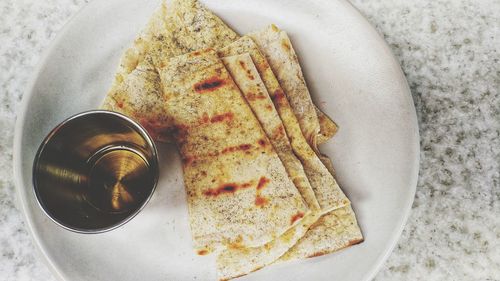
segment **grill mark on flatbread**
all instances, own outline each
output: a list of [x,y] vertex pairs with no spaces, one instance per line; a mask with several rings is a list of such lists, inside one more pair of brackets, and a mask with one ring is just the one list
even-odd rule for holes
[[194,90],[199,93],[211,92],[224,85],[224,80],[219,79],[216,76],[195,84],[194,86]]
[[273,130],[273,135],[272,133],[273,138],[277,138],[282,137],[286,135],[285,131],[284,126],[281,125],[277,127]]
[[247,76],[250,80],[254,80],[255,78],[251,72],[251,70],[247,68],[246,64],[242,59],[241,61],[240,59],[239,64],[244,71],[246,72]]
[[253,147],[251,144],[241,144],[241,145],[224,148],[222,151],[222,154],[227,153],[229,153],[234,152],[239,150],[243,151],[247,151]]
[[225,120],[231,120],[233,117],[233,113],[229,112],[229,113],[220,114],[213,116],[210,120],[211,123],[221,122]]
[[270,181],[271,180],[265,177],[261,177],[256,187],[256,192],[255,205],[259,207],[262,207],[266,205],[270,201],[266,197],[261,195],[261,190],[267,186],[267,185]]
[[197,254],[203,256],[203,255],[207,255],[209,253],[208,250],[203,250],[205,249],[197,251]]
[[277,90],[273,92],[273,94],[272,99],[274,103],[279,105],[283,105],[288,102],[286,99],[286,98],[283,91],[281,89],[277,89]]
[[258,184],[256,188],[258,190],[259,190],[265,187],[270,181],[271,180],[265,177],[261,177],[259,180]]
[[266,147],[268,144],[265,139],[262,139],[258,140],[258,142],[259,146],[264,147]]
[[268,203],[268,199],[258,194],[256,197],[255,201],[255,205],[261,207],[267,204]]
[[249,182],[243,183],[242,184],[232,183],[226,183],[219,186],[215,188],[210,188],[204,191],[203,192],[204,195],[208,197],[214,197],[218,196],[222,194],[231,194],[237,192],[237,190],[251,187],[253,185],[253,181]]
[[[230,146],[226,147],[220,151],[216,151],[210,152],[203,154],[198,154],[198,156],[188,155],[190,154],[185,154],[183,157],[184,164],[188,165],[193,161],[197,159],[204,158],[217,157],[221,155],[239,152],[243,152],[246,154],[252,154],[252,150],[261,150],[264,154],[269,147],[260,144],[265,142],[262,140],[258,140],[259,146],[246,143],[234,146]],[[179,144],[183,142],[178,141]],[[175,138],[178,139],[180,138]]]
[[262,93],[256,93],[248,92],[246,96],[246,100],[250,101],[254,101],[260,99],[266,99],[267,97]]
[[298,219],[301,219],[304,215],[304,213],[300,212],[299,212],[295,214],[291,217],[290,222],[291,225],[295,223]]
[[243,152],[246,154],[251,154],[250,150],[254,149],[258,149],[260,147],[254,146],[251,144],[239,144],[241,145],[234,146],[230,146],[223,149],[222,151],[218,152],[213,152],[197,156],[187,155],[183,155],[182,159],[184,165],[188,165],[194,161],[194,160],[202,158],[217,157],[221,155],[239,152]]
[[198,123],[199,123],[199,126],[206,125],[210,123],[223,122],[228,122],[232,120],[234,116],[234,113],[230,111],[227,112],[214,114],[215,115],[210,116],[206,113],[203,113],[201,118]]

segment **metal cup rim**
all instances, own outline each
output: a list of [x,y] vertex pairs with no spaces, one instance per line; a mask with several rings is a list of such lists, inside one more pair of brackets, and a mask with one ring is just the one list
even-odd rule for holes
[[[118,228],[126,224],[143,210],[152,197],[156,189],[159,176],[158,158],[158,154],[156,146],[150,135],[142,125],[138,122],[123,114],[112,111],[99,109],[97,110],[88,110],[72,115],[61,122],[51,130],[43,140],[40,145],[35,156],[32,169],[32,177],[33,191],[37,202],[43,213],[57,225],[66,230],[81,234],[95,234],[104,233]],[[123,220],[109,226],[95,229],[86,229],[73,227],[66,225],[52,216],[46,209],[38,192],[38,189],[36,177],[37,168],[39,164],[40,157],[43,153],[44,149],[53,136],[63,127],[69,122],[75,119],[92,114],[107,114],[115,116],[124,120],[134,127],[144,138],[149,146],[151,147],[154,164],[151,166],[154,170],[153,186],[151,188],[150,194],[138,208]]]

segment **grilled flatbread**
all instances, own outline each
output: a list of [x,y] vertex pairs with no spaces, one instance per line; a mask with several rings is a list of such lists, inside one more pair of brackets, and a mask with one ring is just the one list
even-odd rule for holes
[[183,159],[183,167],[184,181],[187,193],[191,228],[195,247],[201,255],[222,247],[255,247],[260,246],[283,234],[288,229],[301,222],[301,218],[310,212],[303,199],[291,180],[265,133],[215,51],[207,49],[167,59],[159,64],[159,70],[165,103],[163,109],[166,115],[172,118],[173,134]]
[[[275,25],[272,25],[263,30],[249,34],[261,50],[266,57],[273,71],[280,82],[281,86],[285,92],[292,108],[299,121],[300,127],[304,135],[310,144],[314,144],[313,148],[316,149],[318,143],[317,138],[325,139],[320,132],[321,128],[315,105],[313,103],[304,78],[295,52],[288,37],[284,31],[278,29]],[[324,132],[326,137],[333,136],[334,131]],[[336,125],[334,123],[329,125],[323,125],[326,129]],[[322,122],[326,124],[330,120],[322,118]]]
[[320,131],[317,137],[316,143],[319,145],[324,143],[330,139],[335,135],[338,130],[338,127],[336,123],[328,116],[324,113],[316,106],[315,105],[315,110],[318,117],[318,119],[320,127]]
[[[291,141],[292,147],[303,164],[307,174],[313,187],[315,182],[319,184],[320,180],[314,181],[310,179],[316,177],[319,179],[333,178],[333,167],[329,158],[321,154],[317,156],[305,139],[300,129],[298,121],[294,114],[292,109],[286,98],[279,98],[283,92],[267,61],[249,36],[243,36],[242,38],[219,51],[219,55],[234,55],[242,53],[249,53],[258,71],[269,94],[273,97],[273,101],[283,123],[285,130]],[[302,258],[317,255],[321,253],[325,254],[333,252],[356,242],[362,242],[362,237],[361,232],[357,223],[355,215],[347,200],[345,205],[340,204],[338,209],[326,211],[319,221],[313,224],[310,229],[287,254],[280,258],[280,261]],[[307,172],[308,169],[314,170],[317,169],[322,173]],[[350,226],[349,228],[341,229],[337,229],[337,226]],[[342,232],[343,236],[339,237],[335,232]],[[335,226],[332,230],[327,228]],[[257,256],[257,252],[252,254]],[[317,158],[322,157],[321,161]],[[309,162],[313,164],[305,164]]]
[[294,246],[284,255],[280,258],[280,262],[285,261],[319,256],[331,253],[356,244],[363,242],[363,237],[357,222],[355,214],[350,205],[348,205],[322,216]]
[[[279,94],[283,92],[267,62],[250,37],[245,36],[219,51],[220,56],[233,56],[224,58],[225,63],[259,120],[265,129],[269,119],[276,120],[272,118],[259,118],[259,113],[264,115],[269,111],[269,101],[264,94],[270,95],[268,91]],[[318,219],[317,213],[305,217],[301,224],[287,231],[284,235],[262,247],[229,249],[220,253],[217,258],[218,276],[224,280],[249,273],[273,262],[291,247],[296,244],[297,240],[308,233],[307,228]],[[298,157],[311,164],[303,166],[311,170],[307,176],[317,177],[316,183],[319,184],[323,179],[323,184],[327,183],[324,178],[331,178],[334,183],[332,176],[318,158],[303,136],[296,118],[286,98],[276,98],[272,100],[285,128],[285,135],[289,132],[292,143],[292,148]],[[299,250],[287,255],[289,259],[293,259],[303,252],[302,246],[298,246]],[[330,185],[330,189],[341,193],[341,198],[346,198],[336,184]],[[321,250],[327,250],[322,247],[310,247],[311,251],[315,253]],[[349,208],[348,202],[338,204],[340,209]],[[274,130],[270,129],[267,133],[272,142]],[[325,223],[319,224],[315,223],[316,228],[325,228]],[[306,242],[316,238],[315,233],[309,236]],[[333,240],[316,239],[326,243]],[[321,173],[313,172],[320,169]],[[250,58],[254,64],[250,65]],[[237,70],[239,65],[243,69]],[[242,53],[244,56],[235,56]],[[347,238],[352,233],[347,233]],[[332,209],[326,209],[325,213]],[[335,237],[327,237],[331,239]]]
[[249,54],[223,57],[224,63],[260,123],[288,173],[307,204],[311,210],[310,214],[304,216],[303,220],[297,225],[290,229],[281,236],[260,247],[249,248],[237,247],[231,247],[221,252],[217,257],[217,274],[220,279],[229,279],[249,273],[272,263],[286,252],[306,233],[309,228],[320,216],[320,207],[300,162],[295,155],[291,146],[280,118],[253,62]]
[[155,67],[161,60],[193,51],[210,47],[218,49],[223,47],[236,40],[239,36],[220,19],[196,0],[173,0],[169,10],[164,2],[155,12],[145,28],[134,42],[133,46],[127,50],[121,60],[115,79],[101,108],[123,113],[139,121],[148,131],[156,141],[170,141],[168,130],[171,124],[168,117],[163,114],[161,106],[164,102],[159,85],[160,80]]
[[[250,34],[260,48],[274,70],[276,69],[277,78],[284,89],[294,113],[298,116],[310,116],[307,118],[299,121],[303,133],[308,135],[307,140],[310,146],[314,148],[321,160],[333,176],[333,167],[329,158],[321,153],[317,147],[319,137],[313,133],[318,129],[313,117],[312,109],[321,117],[321,113],[310,101],[310,97],[297,58],[286,32],[279,30],[276,26],[272,25],[264,30]],[[332,210],[321,217],[286,255],[280,258],[280,261],[316,256],[333,252],[353,244],[359,243],[364,240],[356,220],[355,214],[351,207],[347,205],[339,209]],[[324,127],[331,128],[327,132],[335,132],[337,128],[335,124],[324,115],[321,119]],[[310,106],[300,107],[305,104]],[[294,106],[294,98],[296,102]]]
[[250,107],[257,118],[284,165],[290,177],[311,209],[319,209],[320,207],[301,163],[294,153],[282,122],[276,110],[264,84],[249,54],[245,53],[240,55],[230,56],[221,58],[224,64],[245,98]]
[[340,189],[332,175],[321,161],[304,137],[301,131],[299,123],[279,83],[269,65],[266,59],[259,50],[256,45],[250,37],[245,36],[224,48],[219,51],[219,56],[227,56],[245,53],[249,53],[264,84],[283,123],[287,135],[290,139],[291,146],[294,152],[301,162],[323,213],[325,213],[349,204],[349,201]]

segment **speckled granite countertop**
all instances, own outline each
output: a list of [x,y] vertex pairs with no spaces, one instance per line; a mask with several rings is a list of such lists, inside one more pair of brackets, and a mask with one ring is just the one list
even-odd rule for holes
[[[417,192],[411,215],[398,245],[375,280],[500,280],[500,0],[471,1],[427,0],[408,1],[402,0],[353,0],[352,2],[384,36],[399,60],[410,84],[419,119],[421,139],[421,166]],[[57,0],[35,1],[2,0],[0,7],[0,160],[0,280],[54,280],[50,273],[37,255],[15,201],[15,192],[12,177],[12,139],[17,110],[26,85],[41,54],[64,23],[87,2],[80,0]]]

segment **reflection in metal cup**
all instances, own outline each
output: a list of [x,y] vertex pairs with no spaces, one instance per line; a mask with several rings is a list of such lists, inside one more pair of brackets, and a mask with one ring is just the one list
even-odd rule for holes
[[150,198],[155,188],[158,176],[158,160],[155,146],[148,134],[141,126],[127,117],[117,113],[99,110],[81,113],[68,119],[53,129],[42,143],[35,158],[33,170],[33,180],[36,197],[42,208],[51,219],[66,229],[83,233],[96,233],[106,231],[124,224],[140,211]]

